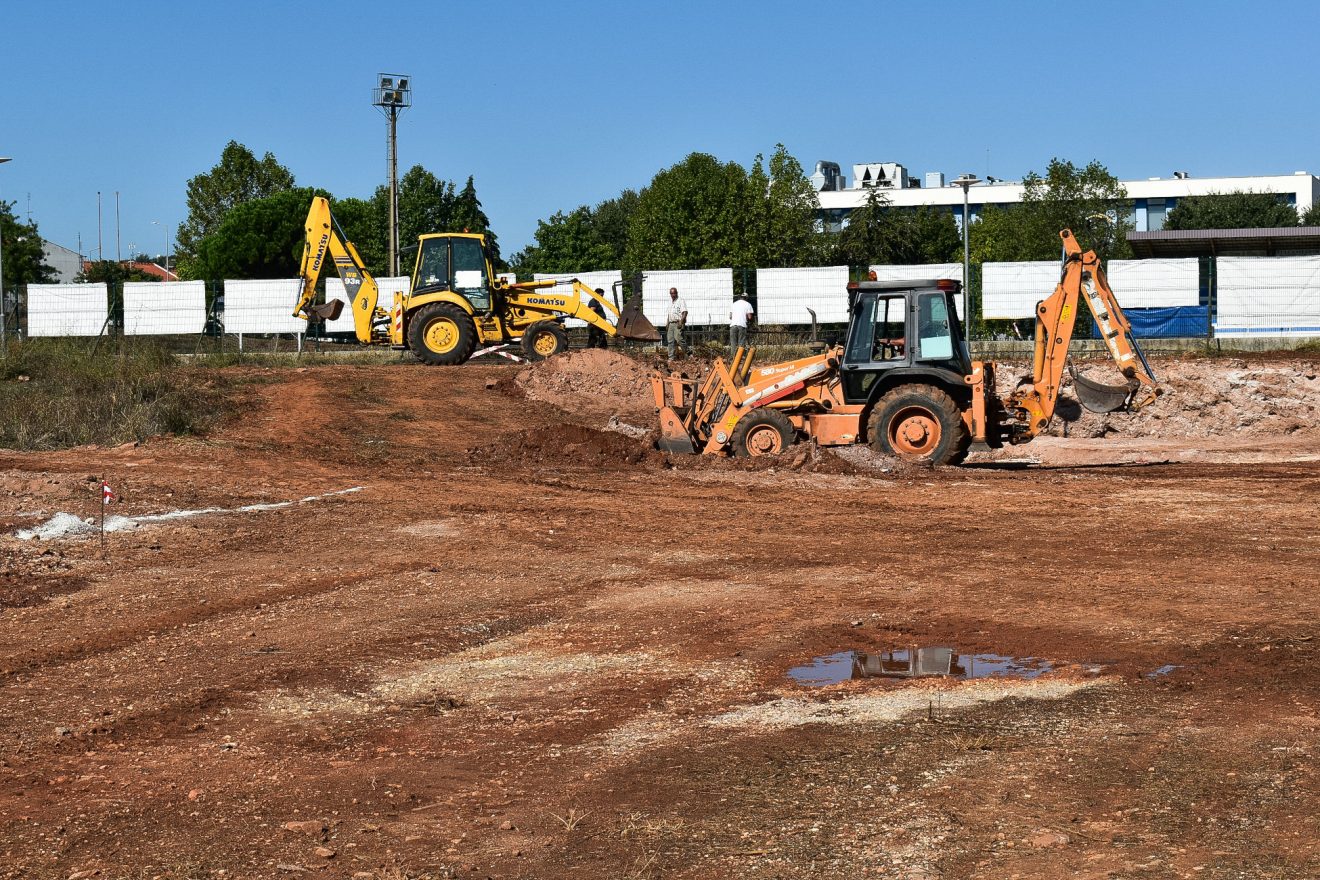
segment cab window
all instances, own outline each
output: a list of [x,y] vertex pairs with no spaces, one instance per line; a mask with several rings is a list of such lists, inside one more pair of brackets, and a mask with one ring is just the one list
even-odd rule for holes
[[453,281],[451,289],[467,298],[475,309],[484,310],[489,309],[490,299],[484,252],[480,240],[471,238],[452,238],[452,249]]
[[448,240],[444,238],[429,238],[422,241],[417,264],[417,271],[413,290],[418,291],[430,288],[441,289],[449,286],[449,253]]
[[851,363],[870,363],[901,360],[905,358],[905,332],[906,302],[903,296],[866,296],[858,300],[845,360]]
[[919,343],[918,357],[923,360],[950,360],[953,356],[953,343],[946,298],[943,294],[922,294],[918,299],[917,324]]

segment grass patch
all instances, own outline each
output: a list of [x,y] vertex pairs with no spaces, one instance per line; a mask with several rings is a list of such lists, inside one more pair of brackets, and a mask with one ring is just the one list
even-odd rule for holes
[[114,445],[158,435],[203,433],[226,413],[226,381],[212,371],[182,368],[177,358],[160,345],[146,340],[103,340],[99,348],[89,339],[34,339],[12,343],[7,357],[0,361],[0,446],[25,450],[54,449],[87,444]]

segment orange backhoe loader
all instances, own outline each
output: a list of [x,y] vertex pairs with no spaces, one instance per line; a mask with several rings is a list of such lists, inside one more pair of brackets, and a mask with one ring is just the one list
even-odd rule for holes
[[[1004,399],[995,392],[995,364],[971,360],[954,306],[961,285],[955,281],[903,282],[855,282],[848,284],[850,319],[845,343],[811,357],[754,369],[753,350],[739,349],[728,364],[719,358],[703,378],[654,374],[651,379],[661,424],[660,447],[666,451],[754,456],[778,453],[803,436],[825,447],[867,442],[884,454],[937,464],[959,463],[973,446],[991,448],[1027,442],[1046,430],[1055,412],[1065,369],[1070,369],[1078,401],[1095,412],[1134,411],[1152,402],[1161,391],[1093,252],[1083,253],[1070,231],[1064,229],[1061,280],[1051,295],[1037,304],[1033,375]],[[1114,387],[1078,374],[1067,359],[1080,299],[1084,300],[1125,382]]]

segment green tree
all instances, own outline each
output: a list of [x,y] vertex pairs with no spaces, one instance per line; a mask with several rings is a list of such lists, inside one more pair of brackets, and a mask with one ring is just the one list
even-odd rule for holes
[[1311,227],[1316,226],[1320,226],[1320,202],[1314,202],[1303,215],[1300,221],[1301,225]]
[[178,227],[177,252],[181,265],[196,256],[199,242],[218,228],[228,213],[240,204],[294,188],[294,177],[289,170],[278,163],[272,153],[268,152],[259,161],[246,146],[231,140],[223,149],[219,162],[209,171],[194,177],[188,182],[186,200],[189,213],[187,219]]
[[469,175],[465,185],[455,198],[449,223],[450,231],[466,231],[484,234],[491,259],[498,271],[506,267],[501,257],[497,237],[477,195],[473,177]]
[[45,262],[44,244],[35,221],[20,222],[13,210],[15,203],[0,201],[0,250],[4,259],[0,271],[6,289],[13,290],[24,284],[53,282],[56,277],[54,269]]
[[740,264],[748,250],[746,236],[749,179],[746,170],[734,162],[722,163],[710,154],[693,153],[681,162],[657,173],[648,186],[641,192],[629,225],[629,238],[624,261],[627,266],[662,270],[710,268]]
[[852,266],[862,266],[880,262],[885,249],[885,239],[887,232],[887,215],[891,203],[883,190],[873,187],[867,190],[865,202],[849,214],[847,224],[837,236],[835,255],[835,261]]
[[[369,272],[378,277],[385,277],[388,271],[387,260],[387,219],[382,212],[387,208],[387,202],[378,203],[375,199],[369,200],[351,197],[332,201],[332,213],[345,239],[354,245]],[[404,260],[402,264],[407,266],[410,261]]]
[[610,254],[604,269],[617,269],[623,266],[627,248],[629,224],[639,202],[638,192],[626,188],[618,197],[601,202],[592,210],[593,230],[598,242],[609,250]]
[[[405,274],[410,273],[419,235],[429,233],[466,231],[485,234],[496,268],[503,268],[497,239],[479,200],[473,179],[469,177],[463,189],[457,193],[454,183],[442,179],[420,165],[414,165],[399,180],[398,240],[400,249],[400,270]],[[356,244],[369,268],[373,267],[376,254],[380,254],[380,271],[385,271],[388,249],[389,190],[387,186],[379,186],[370,201],[371,211],[357,211],[354,234],[362,237]]]
[[546,220],[539,221],[534,242],[511,258],[511,266],[520,278],[530,277],[536,273],[568,273],[620,269],[624,266],[630,221],[638,202],[638,193],[626,189],[618,197],[601,202],[593,208],[583,205],[569,212],[557,212]]
[[547,220],[540,221],[535,235],[536,243],[515,255],[513,265],[520,278],[529,277],[535,273],[559,273],[582,272],[619,268],[617,264],[611,265],[614,255],[609,246],[600,240],[591,209],[584,205],[566,214],[560,212],[553,215]]
[[823,233],[817,231],[818,201],[814,190],[801,165],[780,142],[776,147],[769,164],[769,181],[767,190],[753,189],[752,196],[765,192],[766,238],[762,252],[766,259],[755,261],[749,265],[772,267],[791,267],[817,265],[823,253],[822,247]]
[[311,199],[315,196],[329,196],[323,191],[301,187],[243,203],[229,212],[218,228],[199,242],[195,259],[188,264],[189,277],[210,280],[226,279],[274,279],[294,277],[298,274],[305,237],[304,224]]
[[1056,158],[1051,160],[1043,177],[1031,171],[1024,180],[1024,195],[1020,205],[987,208],[971,229],[971,246],[978,262],[1058,259],[1061,249],[1058,234],[1061,229],[1071,229],[1085,249],[1093,249],[1102,260],[1127,257],[1131,252],[1125,235],[1133,228],[1126,191],[1118,180],[1097,160],[1082,168]]
[[1181,198],[1166,217],[1165,229],[1174,230],[1269,228],[1296,226],[1299,220],[1296,208],[1281,201],[1276,194],[1237,191],[1229,193]]

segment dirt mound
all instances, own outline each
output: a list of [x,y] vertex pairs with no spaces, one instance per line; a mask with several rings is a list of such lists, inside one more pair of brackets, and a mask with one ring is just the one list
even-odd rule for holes
[[651,460],[659,461],[659,454],[653,449],[654,437],[633,438],[614,431],[602,431],[576,424],[560,424],[503,435],[492,444],[468,450],[468,459],[475,465],[531,465],[584,466],[605,469],[626,469]]
[[[1117,436],[1174,439],[1221,437],[1275,437],[1306,433],[1320,434],[1320,365],[1304,359],[1258,360],[1188,358],[1155,360],[1152,365],[1164,393],[1156,401],[1137,413],[1098,414],[1082,409],[1071,400],[1061,403],[1051,434],[1062,434],[1066,423],[1069,437]],[[1093,379],[1117,384],[1118,375],[1108,364],[1083,365],[1083,373]],[[1019,374],[1000,377],[1000,394],[1011,393]]]
[[648,369],[633,359],[610,350],[590,349],[572,352],[531,365],[518,373],[515,380],[527,397],[552,404],[571,413],[591,419],[605,421],[614,416],[623,421],[649,427],[654,420],[655,409],[652,400]]

